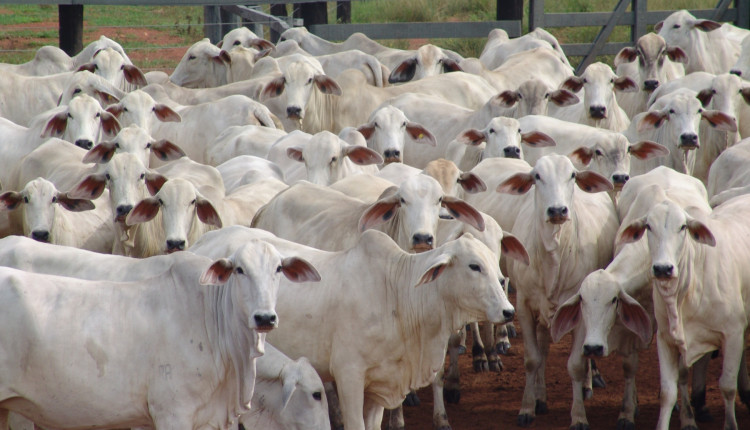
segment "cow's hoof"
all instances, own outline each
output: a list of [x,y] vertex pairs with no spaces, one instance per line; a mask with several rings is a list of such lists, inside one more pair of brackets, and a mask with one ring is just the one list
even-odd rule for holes
[[630,421],[626,419],[620,419],[617,421],[617,425],[616,430],[635,430],[635,427],[634,422]]
[[586,423],[578,423],[569,427],[570,430],[590,430],[590,428],[588,424]]
[[446,402],[450,404],[458,404],[460,400],[460,390],[456,389],[452,389],[444,388],[443,391],[443,395]]
[[507,333],[509,338],[516,338],[518,335],[515,326],[511,324],[510,324],[506,326]]
[[535,410],[535,414],[538,415],[548,414],[548,409],[547,402],[538,400],[536,401]]
[[488,362],[486,359],[479,359],[473,361],[473,367],[475,372],[478,373],[487,372],[489,371],[489,367]]
[[695,420],[698,422],[713,422],[714,419],[710,412],[709,408],[704,405],[694,409]]
[[699,430],[697,426],[689,425],[690,426],[682,427],[681,430]]
[[517,417],[517,425],[521,427],[528,427],[532,425],[536,417],[528,414],[522,414]]
[[459,345],[458,350],[458,354],[461,355],[465,354],[467,350],[467,349],[465,345]]
[[418,396],[415,392],[410,392],[406,397],[402,404],[405,406],[418,406],[422,403],[421,402]]
[[507,355],[508,351],[510,350],[511,346],[509,342],[499,342],[496,346],[496,352],[499,354],[503,355]]
[[584,400],[588,400],[592,398],[593,396],[593,390],[589,388],[583,388],[582,390],[583,398]]
[[502,371],[504,367],[502,361],[498,359],[499,360],[490,360],[488,361],[489,369],[490,371],[495,372],[500,372]]

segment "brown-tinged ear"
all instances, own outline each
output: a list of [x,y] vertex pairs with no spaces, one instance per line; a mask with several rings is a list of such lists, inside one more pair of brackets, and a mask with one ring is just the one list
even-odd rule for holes
[[184,151],[178,146],[165,139],[162,139],[151,144],[151,152],[159,159],[163,161],[169,161],[178,159],[186,155]]
[[504,193],[516,195],[522,195],[529,191],[534,184],[534,177],[529,173],[517,173],[504,181],[504,182],[498,185],[496,191],[500,193]]
[[581,316],[580,295],[576,294],[561,305],[555,313],[550,325],[550,332],[553,342],[557,343],[566,333],[574,329],[581,322]]
[[167,178],[159,174],[151,172],[147,172],[145,176],[145,181],[147,188],[149,192],[152,196],[159,192],[160,188],[167,182]]
[[230,56],[227,51],[223,50],[220,50],[219,54],[215,56],[210,56],[210,59],[214,62],[220,65],[231,65],[232,61]]
[[260,96],[260,100],[263,101],[269,98],[278,97],[283,93],[285,86],[285,77],[280,76],[267,83],[261,92]]
[[523,142],[532,147],[537,148],[545,147],[556,146],[556,143],[553,138],[546,134],[538,131],[534,131],[527,133],[522,133],[521,136]]
[[743,98],[745,102],[745,103],[750,104],[750,87],[744,87],[739,91]]
[[321,93],[326,94],[340,96],[342,93],[340,86],[331,78],[326,75],[319,75],[314,76],[314,82]]
[[58,193],[57,198],[57,203],[67,210],[73,212],[80,212],[87,211],[95,209],[95,205],[90,200],[86,199],[73,199],[69,197],[66,193]]
[[459,175],[458,182],[462,187],[464,191],[470,194],[474,194],[480,192],[486,191],[487,187],[483,180],[477,175],[471,172],[464,172]]
[[111,136],[115,136],[120,131],[121,127],[120,123],[115,116],[110,113],[105,111],[101,113],[100,118],[101,126],[103,131],[107,134]]
[[67,193],[70,198],[80,198],[93,200],[99,198],[106,187],[106,178],[104,174],[93,174],[85,178],[71,191]]
[[463,71],[463,70],[458,63],[454,60],[448,58],[444,58],[442,61],[443,67],[443,73],[447,73],[459,71]]
[[407,122],[406,127],[406,131],[415,142],[420,143],[425,143],[431,146],[436,146],[436,139],[432,133],[420,124],[413,122]]
[[480,130],[474,129],[470,129],[463,132],[456,137],[456,141],[463,144],[475,146],[479,145],[486,140],[486,136],[484,132]]
[[119,117],[122,113],[124,109],[124,107],[121,103],[118,103],[110,105],[104,110],[116,117]]
[[655,157],[664,156],[668,156],[670,152],[668,148],[662,145],[652,141],[641,141],[628,147],[628,152],[633,156],[641,160],[647,160]]
[[576,173],[576,184],[583,190],[590,193],[595,193],[605,191],[612,191],[614,188],[612,183],[605,177],[597,173],[590,171],[581,171]]
[[437,279],[444,271],[449,265],[451,260],[450,256],[446,255],[441,255],[436,263],[432,264],[423,274],[420,278],[415,287],[425,284],[429,283]]
[[253,61],[254,63],[263,58],[267,56],[271,53],[273,49],[260,49],[253,57]]
[[506,90],[495,96],[499,106],[505,108],[510,108],[514,106],[521,98],[520,93],[516,91]]
[[482,216],[474,207],[462,200],[451,196],[444,196],[442,200],[442,206],[446,208],[455,219],[463,222],[471,226],[480,231],[484,231],[485,226],[484,219]]
[[663,20],[655,24],[654,28],[654,32],[657,33],[660,31],[663,26],[664,22]]
[[632,62],[636,60],[638,55],[637,50],[633,47],[628,47],[621,49],[619,53],[615,56],[614,62],[615,68],[619,65],[624,63],[628,63]]
[[680,47],[674,46],[672,47],[667,47],[666,52],[670,60],[670,61],[677,62],[684,64],[688,64],[688,56]]
[[44,138],[49,137],[57,137],[62,135],[65,131],[67,127],[68,112],[61,112],[56,114],[49,120],[42,133],[40,137]]
[[711,101],[714,94],[714,90],[710,88],[706,89],[704,89],[699,92],[696,96],[696,97],[701,103],[704,108],[708,106]]
[[222,48],[223,44],[223,40],[219,40],[221,41],[218,41],[216,45],[218,48]]
[[299,283],[304,282],[318,282],[321,280],[321,276],[312,264],[301,258],[297,257],[287,257],[282,260],[281,268],[282,272],[290,281]]
[[370,139],[375,130],[375,126],[373,122],[370,122],[370,123],[362,125],[356,129],[363,135],[363,136],[366,140]]
[[706,225],[696,220],[692,219],[687,221],[687,228],[689,232],[691,237],[697,242],[703,244],[713,247],[717,244],[713,235]]
[[642,132],[653,129],[659,128],[668,118],[668,113],[661,111],[649,111],[646,115],[642,117],[637,126],[637,131]]
[[622,76],[615,79],[614,84],[614,89],[623,92],[638,92],[638,85],[631,78],[626,76]]
[[127,215],[125,221],[126,225],[130,226],[141,223],[147,222],[153,219],[158,214],[160,207],[158,199],[154,197],[147,197],[139,202]]
[[220,217],[218,213],[210,201],[204,198],[198,197],[196,200],[196,210],[198,217],[203,223],[214,226],[218,228],[222,228],[222,222]]
[[226,283],[231,276],[234,270],[234,265],[230,260],[223,258],[214,262],[200,277],[199,282],[202,285],[218,285]]
[[710,125],[720,131],[735,132],[737,131],[737,123],[735,118],[724,113],[719,111],[713,110],[706,110],[701,113],[702,118],[708,121]]
[[395,83],[411,81],[415,75],[417,62],[417,58],[411,58],[406,60],[405,60],[396,67],[390,74],[388,80],[389,83]]
[[275,49],[275,45],[271,42],[267,40],[259,38],[257,38],[249,41],[248,43],[250,46],[255,48],[262,52],[266,50],[266,55]]
[[99,99],[101,106],[106,106],[115,103],[119,102],[119,98],[105,91],[98,90],[94,90],[94,95]]
[[616,242],[616,246],[620,247],[619,246],[624,244],[636,242],[642,238],[646,230],[646,222],[645,217],[640,219],[633,222],[623,230],[618,237]]
[[718,22],[706,19],[702,19],[700,20],[695,20],[692,24],[693,27],[703,31],[708,32],[716,30],[720,28],[722,24]]
[[379,200],[372,204],[362,215],[359,221],[358,226],[360,232],[364,232],[366,230],[381,224],[389,220],[393,217],[400,206],[400,201],[398,195],[393,195]]
[[0,195],[0,211],[6,211],[15,210],[20,204],[23,200],[21,193],[14,191],[10,191],[4,193]]
[[87,63],[80,66],[79,67],[76,71],[77,72],[84,71],[88,71],[95,74],[96,66],[94,63]]
[[567,156],[572,160],[576,162],[582,166],[588,166],[593,158],[595,154],[594,150],[588,147],[583,146],[578,148]]
[[83,163],[94,163],[101,164],[109,162],[115,153],[116,151],[116,144],[112,142],[101,142],[88,151],[84,156],[82,160]]
[[650,343],[653,333],[653,328],[649,315],[643,307],[633,298],[621,289],[618,296],[619,301],[617,313],[622,323],[642,340],[644,344]]
[[344,149],[344,155],[348,157],[353,162],[358,165],[370,165],[374,164],[378,165],[383,163],[385,161],[380,154],[369,148],[363,146],[351,145]]
[[156,104],[153,109],[154,113],[159,120],[163,122],[181,122],[181,117],[178,113],[173,110],[168,106],[164,104]]
[[304,162],[304,156],[303,158],[302,148],[298,147],[289,147],[286,151],[287,156],[292,159],[299,162]]
[[550,93],[550,100],[556,105],[561,107],[570,106],[578,103],[580,100],[576,95],[569,91],[565,89],[559,89]]
[[530,263],[530,258],[527,251],[522,243],[513,235],[507,232],[503,231],[503,237],[501,241],[501,251],[503,256],[513,259],[528,266]]
[[123,65],[123,69],[124,76],[127,82],[136,86],[141,87],[148,85],[148,83],[145,76],[139,68],[133,65]]
[[583,82],[582,78],[575,76],[571,76],[562,83],[561,88],[566,89],[571,91],[575,93],[579,92],[583,86]]

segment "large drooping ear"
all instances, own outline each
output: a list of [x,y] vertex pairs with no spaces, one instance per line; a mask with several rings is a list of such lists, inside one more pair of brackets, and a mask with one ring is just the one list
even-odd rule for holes
[[415,75],[417,62],[417,58],[410,58],[405,60],[393,69],[389,76],[388,81],[390,83],[395,83],[411,81]]
[[455,219],[463,222],[471,226],[480,231],[484,231],[485,226],[484,219],[482,216],[474,207],[462,200],[451,196],[443,196],[441,205],[446,208]]
[[267,40],[259,38],[255,38],[248,41],[248,45],[257,49],[262,52],[265,52],[265,56],[273,50],[275,49],[275,45],[271,42]]
[[133,65],[129,65],[125,64],[122,68],[126,81],[131,84],[141,87],[148,85],[148,83],[145,76],[139,68]]
[[125,221],[127,226],[129,226],[150,221],[158,214],[160,207],[158,199],[153,197],[147,197],[139,202],[127,215]]
[[359,231],[362,232],[385,222],[392,218],[400,206],[399,196],[394,195],[379,200],[373,204],[364,212],[359,221]]
[[20,203],[23,201],[23,197],[20,192],[10,191],[4,193],[0,195],[0,211],[7,211],[14,210],[19,207]]
[[623,324],[634,333],[646,344],[650,343],[653,333],[653,328],[649,315],[643,307],[632,297],[622,290],[619,291],[619,302],[617,310],[618,316]]
[[615,67],[619,66],[620,64],[633,62],[637,59],[638,55],[636,48],[632,47],[627,47],[622,49],[621,49],[619,53],[615,56],[614,63]]
[[108,106],[105,110],[116,117],[118,117],[122,114],[124,110],[124,106],[120,103],[115,103],[117,104],[112,104]]
[[669,119],[669,114],[664,111],[649,111],[646,115],[642,117],[637,126],[637,132],[644,132],[648,130],[659,128],[663,123]]
[[95,205],[91,201],[87,199],[73,199],[68,197],[67,193],[58,193],[57,198],[57,203],[67,210],[73,212],[80,212],[87,211],[95,209]]
[[375,151],[367,147],[355,145],[351,145],[344,148],[343,155],[348,157],[353,162],[358,165],[370,165],[374,164],[378,165],[384,162],[382,156]]
[[78,185],[68,192],[68,196],[72,198],[81,198],[94,200],[100,197],[106,187],[106,179],[105,175],[100,173],[101,174],[96,174],[90,175],[82,180]]
[[322,279],[319,273],[312,264],[301,258],[297,257],[287,257],[282,260],[281,267],[282,272],[290,281],[299,283],[306,282],[318,282]]
[[666,47],[666,53],[671,61],[686,64],[688,63],[688,56],[681,48],[676,46]]
[[657,33],[660,31],[663,26],[664,22],[663,20],[655,24],[654,28],[654,32]]
[[358,127],[357,131],[361,133],[363,137],[367,140],[369,140],[373,134],[375,130],[375,125],[374,121],[369,123],[365,124]]
[[166,182],[167,178],[159,174],[151,172],[147,172],[145,178],[146,185],[149,192],[152,196],[156,194]]
[[561,107],[570,106],[578,103],[580,100],[576,95],[569,91],[565,89],[558,89],[550,93],[550,100],[556,105]]
[[222,228],[222,222],[220,217],[218,213],[214,207],[209,200],[208,200],[200,196],[196,198],[196,210],[199,220],[206,224],[212,225],[218,228]]
[[591,193],[595,193],[605,191],[611,191],[615,188],[608,179],[601,175],[592,171],[580,171],[576,173],[576,182],[581,190]]
[[178,146],[164,139],[151,143],[151,152],[159,159],[163,161],[169,161],[178,159],[186,155],[184,151]]
[[486,136],[484,132],[480,130],[474,129],[468,129],[463,132],[457,136],[455,140],[460,143],[467,145],[477,146],[486,140]]
[[504,193],[516,195],[522,195],[529,191],[534,184],[534,176],[530,173],[517,173],[498,185],[496,191],[500,193]]
[[714,90],[711,88],[700,90],[696,96],[696,97],[701,103],[701,104],[704,108],[708,107],[708,106],[712,99],[714,94]]
[[413,122],[407,122],[406,126],[406,130],[412,139],[417,143],[424,143],[428,144],[432,146],[436,146],[436,139],[432,133],[420,124]]
[[121,125],[115,116],[108,112],[104,111],[105,112],[101,112],[100,119],[101,126],[106,135],[114,136],[118,134],[121,128]]
[[533,131],[528,133],[522,133],[521,136],[522,142],[523,142],[532,147],[537,148],[545,147],[556,146],[556,142],[553,138],[546,134],[538,131]]
[[119,103],[119,98],[116,96],[111,94],[106,91],[95,89],[94,91],[94,95],[99,101],[101,106],[106,106],[115,103]]
[[210,59],[214,62],[220,65],[224,65],[229,66],[232,62],[231,57],[228,52],[222,49],[223,50],[220,50],[218,55],[214,56],[210,56]]
[[550,332],[553,342],[557,343],[562,337],[564,335],[575,328],[580,323],[581,317],[581,307],[580,303],[581,299],[579,294],[576,294],[561,305],[555,313],[550,325]]
[[575,76],[571,76],[564,81],[561,86],[562,89],[566,89],[571,91],[575,93],[579,92],[583,87],[583,79],[579,77]]
[[289,158],[299,162],[304,162],[303,151],[302,153],[302,148],[298,147],[294,146],[296,147],[291,147],[287,148],[286,153]]
[[668,148],[662,145],[652,141],[642,141],[628,146],[628,151],[632,157],[642,160],[646,160],[657,157],[664,156],[668,156],[670,152]]
[[234,269],[234,265],[230,260],[223,258],[214,262],[200,277],[199,282],[202,285],[218,285],[226,283],[229,279]]
[[688,219],[687,224],[687,228],[689,232],[691,237],[697,242],[703,244],[713,247],[717,244],[713,235],[706,225],[697,220],[693,219]]
[[282,393],[282,412],[286,408],[293,394],[296,389],[298,380],[296,377],[291,378],[285,377],[283,378]]
[[629,225],[621,232],[616,241],[616,248],[624,244],[636,242],[642,238],[646,230],[646,218],[642,217]]
[[474,194],[480,192],[486,191],[487,187],[483,180],[477,175],[471,172],[462,172],[459,176],[457,182],[461,185],[465,192],[470,194]]
[[567,156],[571,159],[571,160],[584,167],[589,165],[595,154],[595,150],[588,147],[583,146],[578,148]]
[[691,26],[700,30],[707,32],[713,31],[720,28],[722,24],[718,22],[706,19],[698,19],[700,20],[695,20],[690,23]]
[[443,69],[443,73],[448,73],[458,71],[464,71],[456,61],[449,58],[445,58],[440,61],[442,61]]
[[66,111],[55,114],[47,123],[40,137],[44,138],[51,137],[58,137],[62,135],[65,131],[67,127],[68,112]]
[[744,87],[739,91],[743,98],[745,102],[745,103],[750,104],[750,87]]
[[101,164],[109,162],[115,153],[116,151],[116,144],[112,142],[100,142],[86,153],[82,159],[82,163],[94,163]]
[[75,71],[78,72],[83,71],[87,71],[93,73],[95,73],[96,68],[96,64],[94,63],[87,63],[82,65]]
[[515,236],[510,233],[503,231],[503,237],[501,241],[501,251],[503,256],[513,259],[528,266],[530,263],[530,258],[524,246]]
[[319,74],[314,76],[314,82],[317,87],[321,93],[326,94],[339,96],[343,93],[340,87],[336,82],[336,81],[326,75]]
[[431,282],[437,279],[444,271],[451,262],[451,255],[443,254],[437,257],[437,258],[423,274],[420,278],[415,287]]
[[263,101],[269,98],[278,97],[283,93],[285,86],[285,76],[280,76],[267,83],[260,93],[260,101]]
[[733,132],[737,132],[737,123],[735,118],[724,113],[716,110],[704,110],[701,114],[702,118],[709,122],[710,125],[714,128],[721,131]]
[[506,90],[495,96],[499,106],[505,108],[510,108],[514,106],[521,98],[521,94],[519,92],[510,90]]
[[626,76],[615,78],[614,85],[615,90],[622,92],[637,92],[639,88],[637,84],[631,78]]
[[160,121],[165,122],[181,122],[181,116],[176,112],[168,106],[164,104],[156,104],[153,109],[154,114]]

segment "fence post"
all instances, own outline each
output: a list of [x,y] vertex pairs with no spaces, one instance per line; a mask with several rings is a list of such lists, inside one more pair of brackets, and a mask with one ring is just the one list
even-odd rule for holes
[[750,0],[735,0],[735,7],[737,11],[737,21],[734,23],[739,27],[747,29],[750,29]]
[[634,45],[640,37],[646,34],[646,22],[647,0],[632,0],[631,7],[634,21],[631,27],[631,40]]
[[544,0],[530,0],[529,7],[529,31],[533,31],[535,28],[544,26]]
[[496,19],[499,20],[519,20],[519,21],[523,19],[523,0],[497,0],[496,7]]
[[315,2],[311,3],[304,3],[300,4],[300,14],[304,22],[305,27],[316,24],[328,24],[327,6],[327,2]]
[[[276,16],[288,17],[287,7],[286,4],[270,4],[270,14]],[[280,37],[280,33],[279,33],[271,27],[270,32],[270,41],[275,44],[277,43]]]
[[337,1],[337,23],[342,24],[346,24],[351,23],[351,1],[347,0],[345,1]]
[[69,56],[73,56],[79,53],[83,48],[82,36],[83,28],[83,21],[84,5],[58,5],[59,25],[59,45],[62,50],[66,52]]
[[204,6],[204,36],[210,39],[211,43],[216,43],[222,39],[221,30],[221,21],[220,6]]

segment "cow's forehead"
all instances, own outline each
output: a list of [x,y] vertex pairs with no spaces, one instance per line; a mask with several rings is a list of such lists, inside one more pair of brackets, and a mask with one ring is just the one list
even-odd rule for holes
[[498,266],[495,261],[495,255],[487,246],[474,236],[469,234],[465,234],[458,239],[447,243],[454,247],[455,256],[467,259],[471,261],[480,261],[488,264],[487,270],[500,266]]
[[681,226],[687,221],[686,213],[675,203],[668,200],[659,204],[652,208],[647,217],[648,225],[652,231],[666,229],[668,230],[675,226]]
[[315,134],[307,143],[303,149],[303,155],[305,159],[311,159],[323,156],[327,157],[340,154],[342,150],[341,140],[335,135],[329,132],[325,131]]
[[168,202],[191,201],[196,198],[197,194],[195,187],[191,182],[181,178],[176,178],[166,181],[164,184],[156,195],[156,197]]
[[533,170],[541,176],[545,176],[548,179],[552,177],[557,178],[566,178],[576,171],[570,160],[564,156],[556,154],[550,154],[539,159],[535,165]]
[[252,268],[265,262],[275,262],[281,260],[281,254],[270,244],[261,240],[251,240],[238,247],[229,259],[234,262],[235,265],[239,265],[248,268]]
[[118,52],[112,48],[105,48],[97,52],[92,61],[97,64],[124,64],[124,57]]
[[593,79],[597,79],[601,80],[608,79],[615,76],[615,75],[611,68],[605,64],[601,63],[595,63],[588,66],[582,75],[582,77],[590,80]]
[[371,121],[382,122],[394,123],[400,125],[404,121],[406,121],[406,116],[401,110],[394,106],[389,105],[384,107],[377,110],[372,114]]
[[536,98],[540,98],[544,96],[549,89],[547,85],[541,81],[537,79],[532,79],[525,82],[519,86],[518,91],[520,93],[526,98],[531,97]]
[[286,67],[284,74],[288,82],[300,82],[304,84],[306,80],[313,77],[317,74],[314,68],[309,62],[300,60],[292,62]]
[[509,129],[512,133],[520,129],[520,124],[518,120],[514,118],[504,117],[495,117],[489,122],[488,128],[503,129]]
[[53,195],[57,193],[56,187],[49,181],[40,177],[33,180],[26,184],[22,192],[28,195],[35,195],[40,196]]
[[136,106],[151,107],[156,104],[155,100],[147,93],[143,91],[139,90],[134,91],[126,94],[126,96],[121,99],[120,103],[125,106]]
[[433,178],[429,176],[420,174],[407,178],[400,186],[398,192],[400,196],[408,201],[411,199],[428,199],[433,198],[437,203],[437,199],[443,195],[442,189],[437,181]]
[[139,126],[131,123],[128,127],[122,128],[115,138],[115,142],[122,143],[137,141],[142,141],[147,143],[152,140],[150,134],[146,130]]
[[582,283],[579,292],[584,302],[591,302],[596,301],[597,298],[606,297],[610,298],[618,292],[618,286],[611,274],[601,269],[598,269],[587,276]]
[[144,165],[136,155],[129,153],[115,153],[109,162],[105,166],[105,171],[111,175],[116,176],[139,175],[147,170]]
[[87,112],[98,112],[101,108],[98,102],[90,96],[86,94],[82,94],[77,97],[75,97],[68,103],[68,107],[69,111],[74,112],[78,112],[82,113]]
[[666,48],[666,43],[664,39],[660,36],[654,33],[650,33],[643,36],[638,40],[637,44],[642,54],[648,58],[653,58],[660,53],[662,49]]
[[457,166],[451,161],[442,159],[432,161],[425,166],[423,173],[435,179],[446,194],[453,192],[461,173]]

